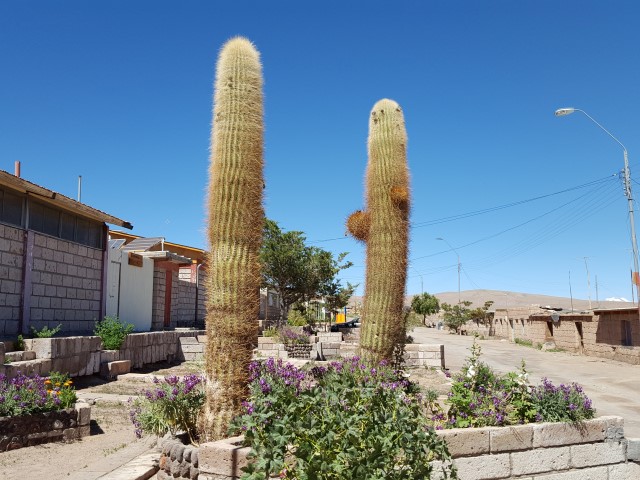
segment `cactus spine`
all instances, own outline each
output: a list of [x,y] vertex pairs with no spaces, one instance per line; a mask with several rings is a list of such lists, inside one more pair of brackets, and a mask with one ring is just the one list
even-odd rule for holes
[[224,46],[219,55],[216,72],[208,193],[208,233],[210,250],[207,266],[207,309],[206,326],[208,338],[206,358],[207,395],[201,425],[202,432],[209,441],[225,437],[230,420],[241,411],[241,403],[248,395],[248,368],[258,336],[258,326],[260,274],[259,251],[261,243],[264,213],[262,203],[263,179],[263,121],[262,74],[259,53],[250,41],[241,37],[230,39]]
[[360,346],[361,354],[365,359],[375,362],[385,359],[394,361],[395,348],[404,342],[404,328],[403,307],[407,266],[410,195],[409,186],[409,175],[406,157],[406,133],[403,114],[399,105],[392,100],[384,99],[376,103],[371,112],[369,127],[368,152],[369,156],[366,174],[366,210],[356,212],[347,219],[347,229],[356,238],[365,242],[367,247],[365,291]]

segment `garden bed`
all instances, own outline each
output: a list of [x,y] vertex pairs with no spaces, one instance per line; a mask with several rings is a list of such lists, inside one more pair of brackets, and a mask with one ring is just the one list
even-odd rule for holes
[[90,429],[91,408],[87,403],[77,402],[74,407],[57,411],[43,412],[20,416],[6,417],[0,417],[0,452],[3,452],[33,445],[59,441],[71,441],[89,435]]
[[[451,429],[438,432],[439,436],[446,441],[461,480],[487,480],[526,477],[549,473],[575,475],[567,478],[618,478],[623,479],[640,478],[640,439],[624,439],[623,418],[608,416],[585,421],[577,425],[564,422],[531,424],[508,427],[488,427],[469,429]],[[209,480],[230,480],[240,478],[243,468],[248,462],[249,447],[238,446],[243,437],[233,437],[225,440],[203,444],[199,447],[185,446],[179,439],[166,437],[163,442],[158,479]],[[435,462],[434,478],[438,478],[439,464]]]

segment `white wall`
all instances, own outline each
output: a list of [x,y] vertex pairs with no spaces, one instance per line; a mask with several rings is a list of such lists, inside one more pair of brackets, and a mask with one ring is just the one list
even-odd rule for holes
[[142,332],[151,330],[152,318],[153,272],[153,260],[144,257],[142,267],[131,266],[128,262],[128,253],[115,249],[110,249],[107,276],[107,289],[106,316],[116,316],[124,322],[133,324],[136,331]]

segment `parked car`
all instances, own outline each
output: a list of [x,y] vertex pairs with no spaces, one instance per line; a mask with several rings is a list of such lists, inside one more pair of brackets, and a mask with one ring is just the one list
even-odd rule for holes
[[346,322],[333,324],[331,325],[330,330],[332,332],[338,332],[340,328],[352,328],[359,327],[360,325],[360,318],[356,317]]

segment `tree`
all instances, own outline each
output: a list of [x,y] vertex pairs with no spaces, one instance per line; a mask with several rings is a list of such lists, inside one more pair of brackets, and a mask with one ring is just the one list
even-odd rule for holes
[[492,301],[485,301],[483,307],[476,308],[469,311],[469,319],[481,321],[479,322],[486,326],[488,319],[488,315],[487,315],[489,308],[495,303]]
[[277,292],[280,299],[280,319],[286,318],[286,314],[292,304],[311,300],[332,292],[332,285],[338,272],[351,266],[351,262],[343,262],[348,253],[341,253],[335,259],[332,253],[318,247],[305,245],[305,237],[303,232],[295,231],[283,232],[275,221],[267,219],[264,224],[263,241],[260,254],[262,281],[262,285]]
[[348,282],[346,287],[342,286],[339,281],[334,281],[329,286],[324,296],[325,302],[325,306],[328,312],[332,314],[337,312],[346,306],[358,285],[353,285]]
[[456,305],[451,305],[447,303],[443,303],[441,307],[444,312],[443,317],[444,325],[460,334],[461,327],[465,325],[470,318],[470,313],[471,311],[468,307],[473,303],[469,301],[464,301]]
[[417,295],[412,298],[411,308],[415,313],[423,316],[423,324],[427,325],[426,324],[426,316],[440,312],[440,307],[439,300],[434,296],[426,292],[425,292],[420,295]]

